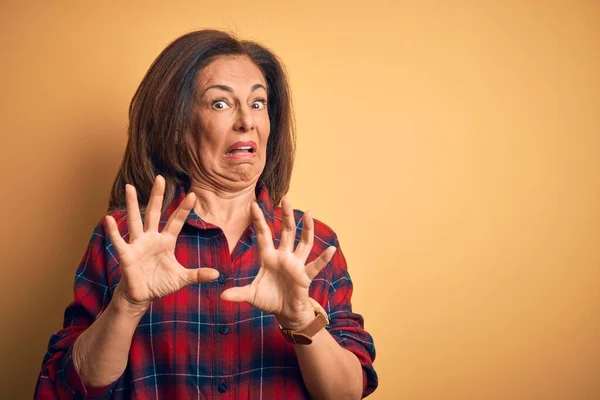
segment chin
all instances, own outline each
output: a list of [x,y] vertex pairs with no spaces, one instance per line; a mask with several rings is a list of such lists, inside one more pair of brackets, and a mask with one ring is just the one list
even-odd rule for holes
[[250,165],[241,165],[236,167],[235,171],[232,171],[232,180],[241,184],[254,184],[259,178],[263,170],[257,171],[255,167]]

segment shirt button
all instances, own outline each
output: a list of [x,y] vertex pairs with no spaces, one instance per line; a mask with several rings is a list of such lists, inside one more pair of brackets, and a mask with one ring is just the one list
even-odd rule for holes
[[224,335],[228,334],[229,330],[229,326],[225,325],[221,325],[219,328],[219,332]]
[[221,273],[218,279],[218,281],[221,285],[222,284],[226,283],[228,279],[226,275],[227,274]]
[[218,387],[217,388],[220,393],[224,393],[228,390],[228,386],[226,382],[225,381],[221,381],[218,385]]

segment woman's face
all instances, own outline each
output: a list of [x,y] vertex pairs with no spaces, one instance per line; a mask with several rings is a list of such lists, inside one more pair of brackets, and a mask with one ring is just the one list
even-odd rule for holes
[[192,157],[192,176],[195,180],[194,184],[206,185],[228,192],[240,191],[254,185],[258,180],[265,166],[267,142],[270,129],[270,124],[267,108],[267,89],[265,79],[260,69],[246,56],[222,56],[217,58],[201,71],[197,84],[196,103],[193,110],[193,123],[191,132],[188,132],[187,141]]

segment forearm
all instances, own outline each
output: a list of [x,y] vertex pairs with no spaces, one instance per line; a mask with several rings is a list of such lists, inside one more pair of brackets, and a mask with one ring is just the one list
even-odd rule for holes
[[354,354],[340,346],[325,328],[313,336],[313,343],[309,345],[294,345],[305,385],[313,398],[320,399],[360,399],[363,387],[362,370],[359,360]]
[[125,370],[133,336],[139,322],[144,314],[143,310],[135,310],[127,305],[125,301],[116,292],[111,302],[106,309],[94,323],[79,336],[75,342],[73,350],[73,362],[83,381],[89,386],[100,387],[108,385],[117,380]]

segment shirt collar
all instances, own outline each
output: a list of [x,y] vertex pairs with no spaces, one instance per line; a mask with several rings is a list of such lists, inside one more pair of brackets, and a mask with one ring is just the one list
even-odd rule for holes
[[[274,212],[273,203],[267,188],[262,182],[256,184],[255,195],[259,206],[265,216],[265,219],[272,233],[274,232],[273,228],[274,220]],[[176,189],[175,195],[173,200],[162,214],[161,217],[161,222],[166,223],[171,214],[174,212],[187,195],[183,186],[179,185]],[[200,229],[217,229],[218,227],[210,223],[203,221],[192,209],[185,222]]]

